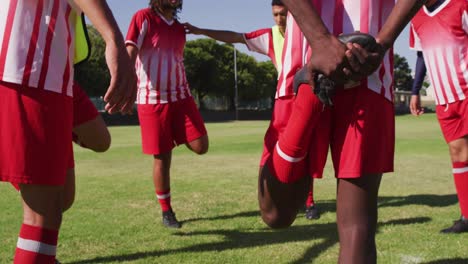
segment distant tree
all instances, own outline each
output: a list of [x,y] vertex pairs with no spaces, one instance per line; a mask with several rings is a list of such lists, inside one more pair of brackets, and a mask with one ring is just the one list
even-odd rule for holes
[[394,78],[395,88],[399,90],[410,91],[412,85],[413,79],[411,75],[411,68],[410,68],[406,58],[401,56],[395,53],[394,58]]
[[91,96],[100,96],[104,95],[109,85],[110,81],[110,75],[107,66],[105,58],[105,42],[97,31],[92,25],[87,25],[88,33],[91,44],[91,52],[89,60],[75,67],[75,79],[78,83],[82,85],[83,89]]

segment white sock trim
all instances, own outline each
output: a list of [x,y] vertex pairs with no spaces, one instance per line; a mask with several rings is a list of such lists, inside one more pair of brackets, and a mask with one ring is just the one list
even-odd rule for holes
[[468,172],[468,167],[463,167],[465,168],[453,168],[453,174],[459,174],[463,173]]
[[17,248],[27,251],[32,252],[38,253],[43,255],[54,256],[56,255],[56,246],[51,245],[37,241],[20,238],[19,236],[17,244]]
[[302,161],[305,157],[305,156],[297,158],[289,156],[281,150],[281,149],[278,142],[276,145],[276,149],[280,157],[285,160],[292,163],[296,163]]
[[170,197],[172,195],[169,193],[166,194],[160,195],[156,194],[158,195],[156,195],[159,200],[166,199]]

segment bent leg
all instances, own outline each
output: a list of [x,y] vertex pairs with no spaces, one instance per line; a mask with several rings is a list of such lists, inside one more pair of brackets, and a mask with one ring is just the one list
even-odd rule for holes
[[298,212],[303,206],[306,199],[309,188],[310,181],[310,177],[302,177],[298,180],[292,183],[285,183],[281,182],[272,174],[267,165],[260,168],[258,187],[258,198],[261,215],[264,222],[271,228],[285,228],[290,226],[296,218]]
[[365,175],[359,178],[351,179],[338,179],[337,196],[337,221],[340,245],[339,264],[354,263],[376,263],[376,251],[375,238],[378,214],[377,206],[378,192],[381,180],[382,174],[375,175]]
[[208,136],[206,135],[203,136],[190,142],[186,143],[187,148],[188,148],[195,153],[199,155],[203,155],[203,154],[207,153],[209,147],[209,143]]
[[73,128],[73,132],[77,137],[79,142],[82,146],[90,149],[96,152],[104,152],[108,150],[110,146],[111,142],[111,137],[107,127],[102,117],[99,115],[92,120],[88,121]]

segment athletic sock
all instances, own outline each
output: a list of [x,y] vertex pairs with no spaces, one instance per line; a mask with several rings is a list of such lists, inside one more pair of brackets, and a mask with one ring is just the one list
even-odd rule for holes
[[[313,184],[314,183],[312,183],[309,190],[309,191],[306,202],[306,206],[307,208],[313,206],[315,204],[314,199]],[[312,182],[313,182],[313,180],[312,178]]]
[[16,264],[41,263],[42,264],[51,264],[55,263],[56,250],[58,238],[58,230],[52,230],[39,227],[22,224],[19,236],[15,253],[14,262]]
[[468,162],[454,162],[453,165],[453,169],[454,179],[455,185],[457,192],[461,213],[466,219],[468,216]]
[[171,205],[171,196],[170,189],[163,191],[156,191],[157,198],[161,207],[162,211],[165,212],[171,210],[172,210]]
[[323,104],[321,103],[308,85],[302,85],[295,100],[290,118],[284,132],[280,135],[279,140],[274,150],[271,158],[267,165],[272,173],[280,182],[287,183],[291,183],[296,181],[305,176],[306,172],[306,163],[305,159],[311,138],[312,133],[318,122],[320,115],[323,110]]

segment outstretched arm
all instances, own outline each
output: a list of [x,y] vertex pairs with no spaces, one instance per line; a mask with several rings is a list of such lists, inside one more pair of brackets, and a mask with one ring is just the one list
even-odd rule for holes
[[227,43],[241,43],[245,44],[245,40],[243,34],[241,33],[231,31],[219,30],[215,30],[199,28],[194,26],[189,23],[184,23],[184,28],[185,26],[186,33],[198,35],[204,35],[213,39]]
[[114,18],[110,9],[105,1],[95,0],[74,0],[74,3],[83,11],[93,24],[101,35],[106,43],[106,54],[105,54],[107,65],[109,69],[111,77],[110,85],[104,98],[107,103],[106,110],[111,114],[119,111],[123,113],[131,113],[136,95],[136,73],[132,70],[135,66],[131,62],[125,48],[123,37]]

